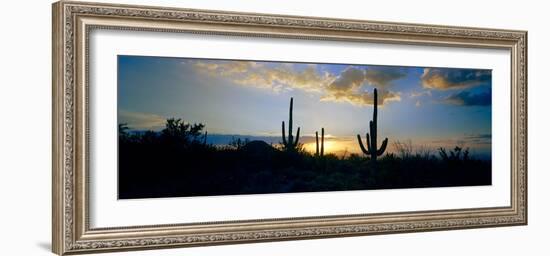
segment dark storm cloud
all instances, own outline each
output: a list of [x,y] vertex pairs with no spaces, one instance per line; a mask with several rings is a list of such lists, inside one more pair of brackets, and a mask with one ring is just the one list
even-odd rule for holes
[[444,102],[455,105],[468,106],[491,106],[491,92],[489,91],[479,93],[475,93],[467,91],[463,91],[458,93],[451,95],[444,99]]
[[422,76],[421,77],[423,88],[442,90],[467,88],[476,86],[490,84],[492,75],[490,70],[461,69],[441,68],[425,68]]

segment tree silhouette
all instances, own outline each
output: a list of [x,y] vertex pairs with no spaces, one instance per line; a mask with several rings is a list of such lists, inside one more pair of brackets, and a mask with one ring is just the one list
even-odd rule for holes
[[186,123],[181,119],[170,118],[166,120],[165,128],[161,132],[161,137],[167,142],[171,142],[186,145],[191,143],[198,142],[199,138],[203,136],[201,131],[204,129],[205,125],[201,123],[189,124],[191,123]]

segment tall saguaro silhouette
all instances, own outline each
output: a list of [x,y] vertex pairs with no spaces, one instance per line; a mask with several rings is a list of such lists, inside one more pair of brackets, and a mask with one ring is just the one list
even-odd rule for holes
[[[316,155],[319,156],[323,156],[324,154],[324,128],[322,128],[321,131],[321,143],[319,144],[319,135],[317,131],[315,132],[316,140]],[[320,152],[319,150],[319,146],[320,144]]]
[[385,151],[388,142],[388,138],[384,139],[380,148],[381,149],[377,149],[377,137],[378,133],[377,128],[378,103],[378,97],[377,90],[375,87],[374,92],[374,101],[373,120],[369,121],[370,137],[368,132],[366,135],[366,141],[367,147],[364,146],[360,135],[358,133],[357,136],[358,142],[361,149],[364,154],[370,155],[372,160],[376,161],[377,157],[382,155]]
[[282,135],[283,143],[285,150],[287,150],[291,151],[295,150],[298,145],[300,133],[300,127],[298,127],[295,138],[292,134],[293,126],[293,99],[291,96],[290,102],[289,115],[288,134],[288,138],[286,137],[285,132],[285,123],[286,122],[282,121]]

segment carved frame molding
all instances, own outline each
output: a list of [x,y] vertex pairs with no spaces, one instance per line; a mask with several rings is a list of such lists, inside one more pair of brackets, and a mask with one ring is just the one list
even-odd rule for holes
[[[330,237],[441,230],[517,225],[527,225],[527,31],[520,31],[350,20],[259,14],[138,6],[116,5],[63,1],[53,4],[53,210],[53,251],[61,255],[76,253],[205,245]],[[313,40],[336,40],[425,45],[507,49],[511,50],[512,118],[511,206],[506,207],[410,212],[329,216],[317,216],[298,218],[203,223],[194,223],[136,227],[122,227],[103,229],[91,229],[88,224],[87,166],[88,122],[87,94],[88,84],[88,42],[89,32],[95,29],[109,29],[216,34],[239,36],[294,38]]]

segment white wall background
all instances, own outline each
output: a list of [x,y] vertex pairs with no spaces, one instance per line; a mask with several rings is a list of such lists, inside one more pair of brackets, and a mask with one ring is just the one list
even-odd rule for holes
[[[550,185],[550,171],[547,165],[549,123],[547,119],[550,102],[544,98],[550,93],[550,83],[544,75],[549,75],[547,60],[550,56],[550,34],[547,27],[550,21],[545,1],[488,1],[458,0],[446,2],[431,0],[402,1],[392,0],[377,1],[351,0],[324,1],[314,0],[266,0],[260,1],[246,0],[218,1],[212,0],[190,1],[165,0],[161,1],[143,0],[118,0],[114,2],[126,3],[240,11],[407,22],[529,30],[529,210],[529,225],[521,227],[497,228],[360,237],[236,245],[122,253],[116,253],[111,255],[285,255],[444,255],[550,255],[550,250],[546,243],[550,241],[548,233],[550,226]],[[22,1],[6,1],[2,7],[3,11],[0,17],[0,121],[0,236],[1,240],[0,255],[51,255],[50,250],[51,133],[50,129],[51,115],[51,33],[51,1],[37,0]],[[98,0],[102,2],[113,2],[112,0]]]

